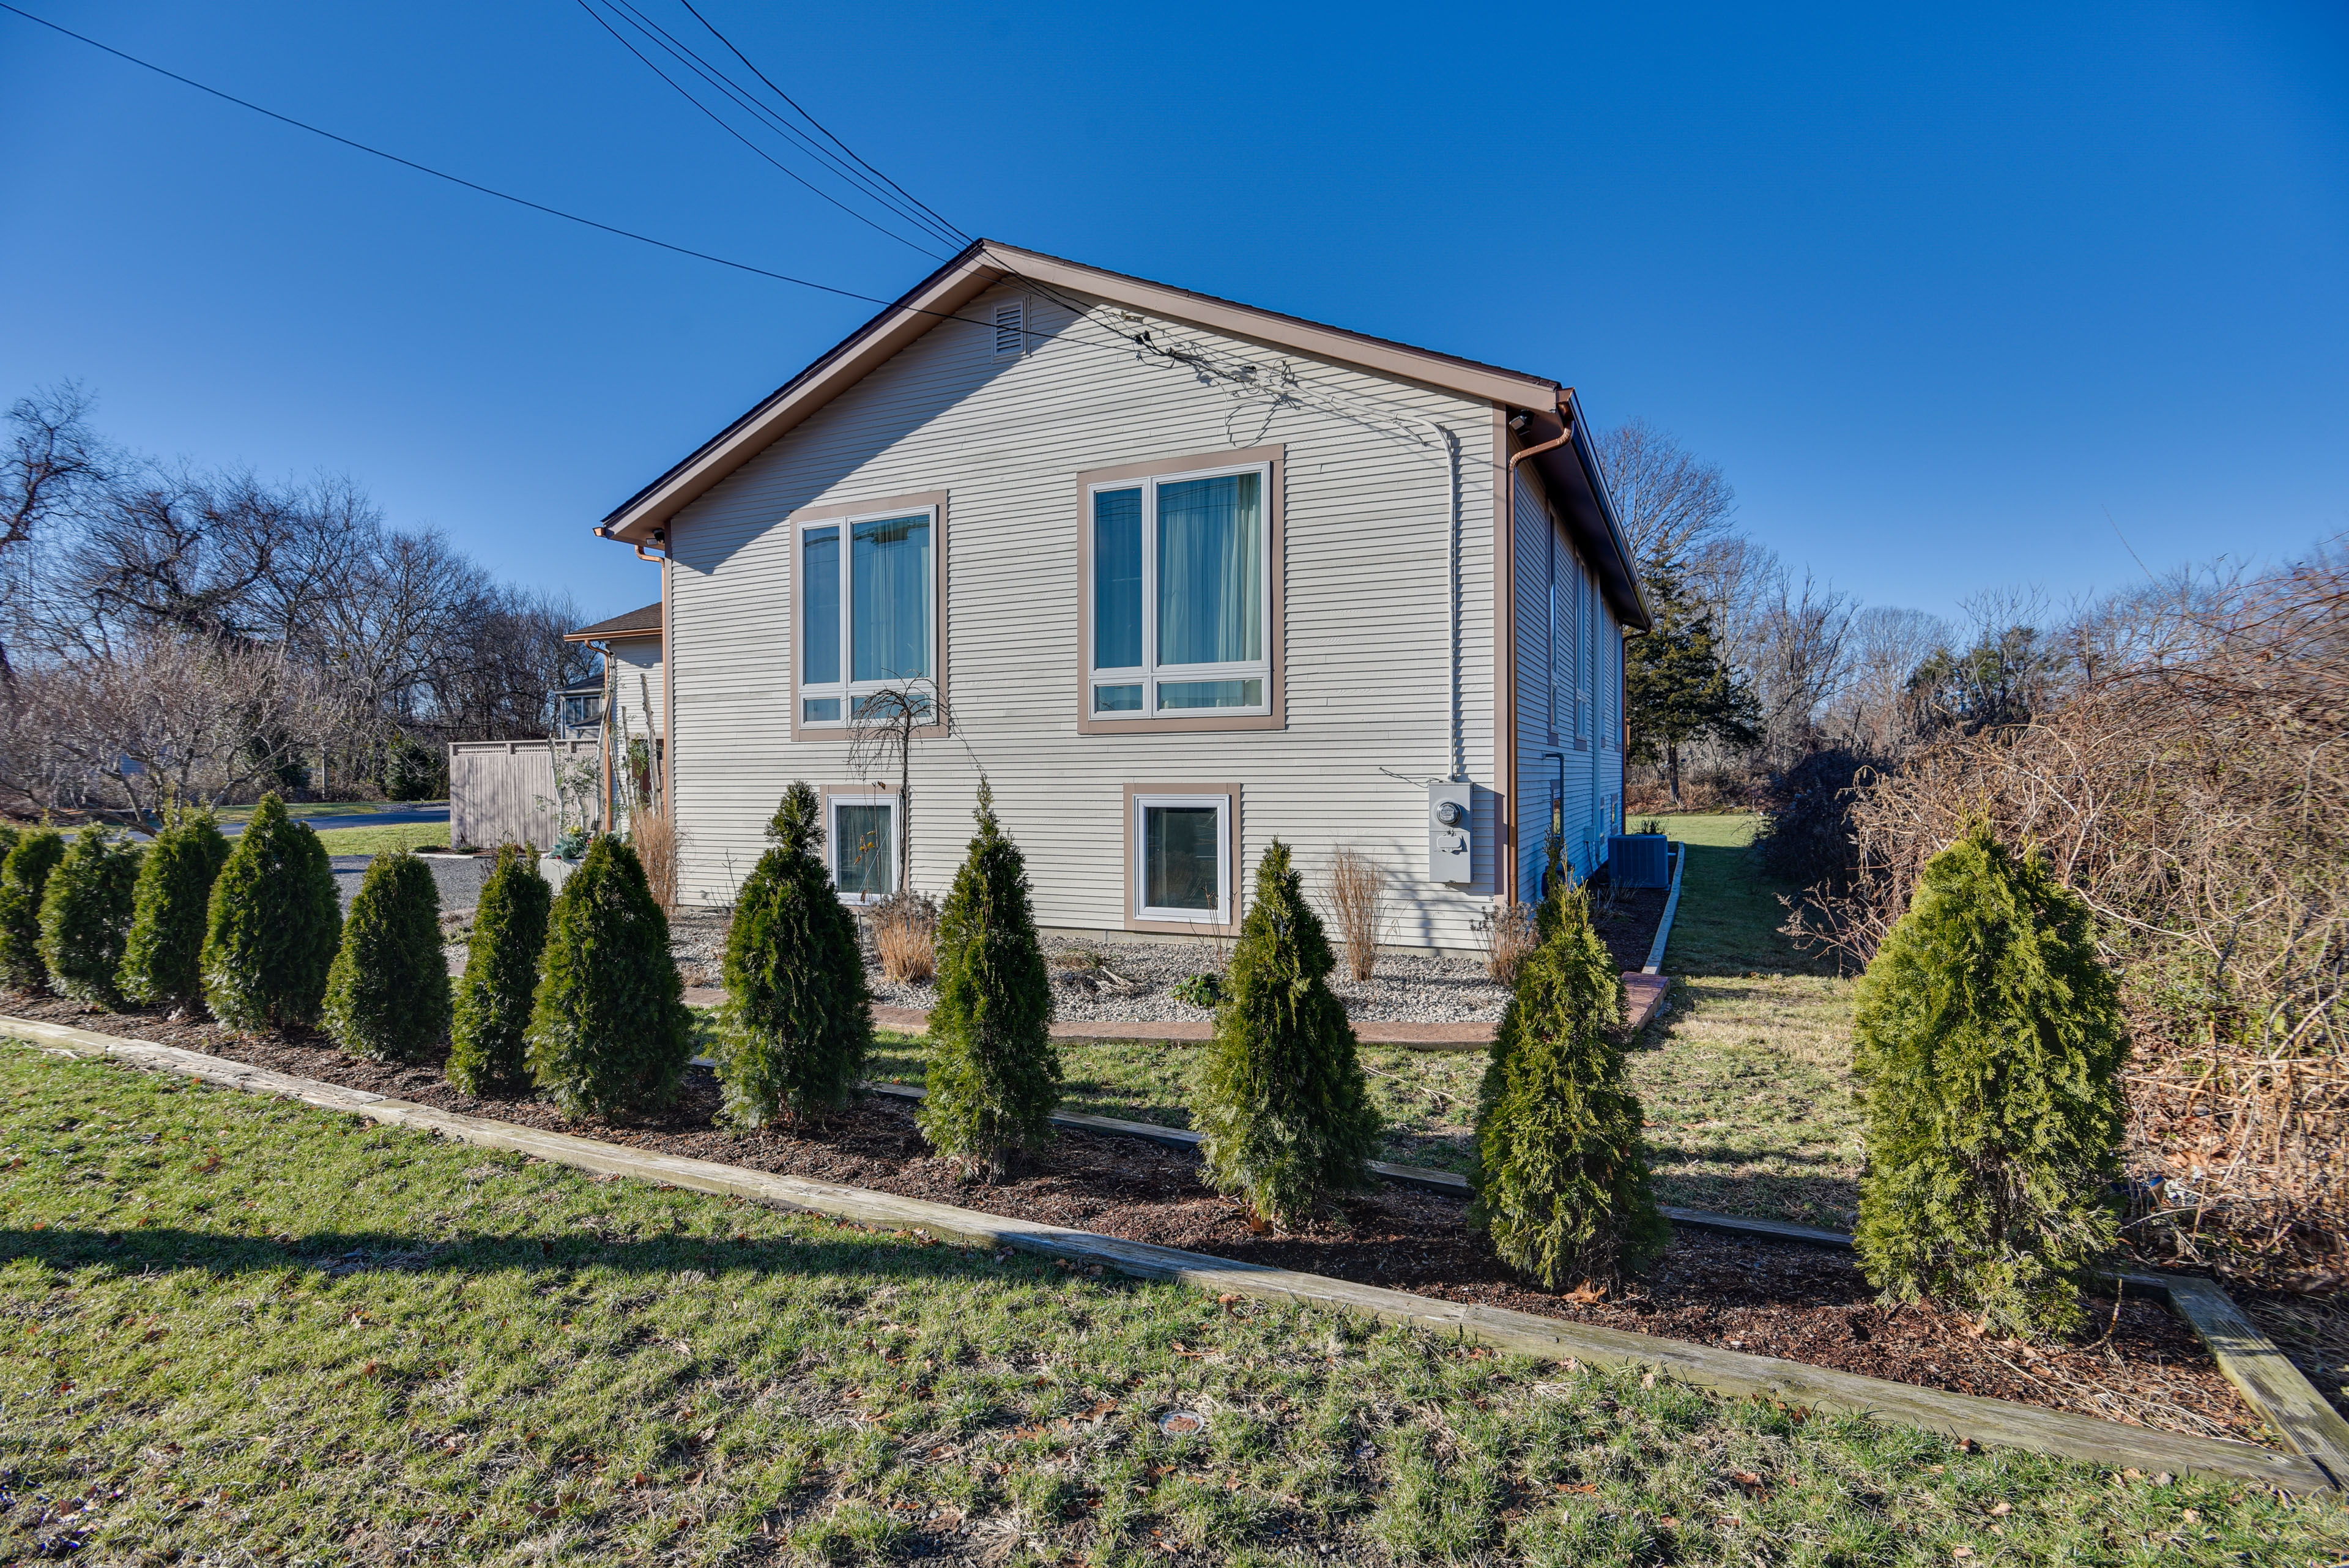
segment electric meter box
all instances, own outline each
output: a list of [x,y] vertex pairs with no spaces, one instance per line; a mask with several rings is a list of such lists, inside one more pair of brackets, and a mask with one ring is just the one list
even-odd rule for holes
[[1474,880],[1472,785],[1464,782],[1438,781],[1428,784],[1429,879],[1435,882],[1465,884]]

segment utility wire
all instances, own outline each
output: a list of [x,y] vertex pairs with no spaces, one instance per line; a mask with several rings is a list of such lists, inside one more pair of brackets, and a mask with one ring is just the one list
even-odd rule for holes
[[788,275],[667,242],[497,190],[317,127],[209,86],[105,44],[0,0],[0,8],[160,76],[280,122],[411,170],[489,196],[590,228],[718,265],[843,297],[887,306],[892,301]]
[[657,76],[738,141],[797,183],[846,214],[890,238],[935,259],[944,259],[938,253],[897,233],[834,198],[766,151],[665,71],[618,31],[588,0],[578,0],[579,6],[618,43]]
[[967,244],[972,237],[905,190],[903,186],[864,159],[770,78],[754,63],[688,0],[679,0],[679,4],[773,93],[846,155],[932,217],[950,234]]
[[[921,307],[774,271],[650,236],[501,191],[320,128],[196,80],[41,17],[6,0],[0,0],[1,9],[146,70],[278,122],[460,187],[588,228],[749,274],[868,304],[993,330],[993,321]],[[1195,349],[1155,343],[1152,330],[1129,331],[1099,319],[1088,306],[1067,299],[1058,290],[1006,267],[1007,272],[1059,302],[1081,322],[1099,326],[1117,340],[1117,346],[1060,335],[1054,339],[1068,347],[1125,357],[1139,354],[1177,364],[1205,378],[1252,388],[1266,367],[1242,361],[1237,369],[1217,365]],[[1419,412],[1386,400],[1360,400],[1342,392],[1336,395],[1376,409],[1381,402],[1414,420]],[[1379,427],[1359,414],[1351,419],[1373,430]],[[1397,440],[1410,439],[1388,431]]]
[[[855,168],[760,100],[754,89],[740,85],[723,67],[713,63],[646,14],[633,0],[602,0],[605,4],[624,14],[639,32],[656,39],[661,48],[750,114],[820,161],[832,173],[924,233],[958,249],[972,238],[944,220],[858,158]],[[823,134],[844,148],[828,130]]]

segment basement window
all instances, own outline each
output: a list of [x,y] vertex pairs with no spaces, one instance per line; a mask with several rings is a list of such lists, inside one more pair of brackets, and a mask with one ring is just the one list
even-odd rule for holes
[[1219,926],[1230,925],[1231,796],[1225,794],[1136,794],[1133,798],[1133,913],[1136,919]]

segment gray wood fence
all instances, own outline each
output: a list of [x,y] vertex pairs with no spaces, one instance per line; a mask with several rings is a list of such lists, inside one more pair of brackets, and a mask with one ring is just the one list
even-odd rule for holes
[[568,815],[571,822],[598,823],[601,813],[598,740],[578,739],[549,742],[545,740],[458,742],[450,744],[450,826],[452,845],[486,848],[508,842],[531,844],[543,851],[553,846],[562,828],[554,767],[559,756],[569,774],[583,765],[593,782],[571,791]]

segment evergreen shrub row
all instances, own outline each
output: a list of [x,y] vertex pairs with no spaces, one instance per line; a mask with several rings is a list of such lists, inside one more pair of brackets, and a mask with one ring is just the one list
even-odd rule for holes
[[[325,849],[271,794],[232,849],[206,812],[175,812],[144,852],[89,826],[68,843],[47,826],[11,832],[0,869],[0,979],[104,1005],[204,1003],[232,1027],[323,1025],[347,1050],[395,1063],[428,1060],[447,1034],[450,1080],[476,1095],[535,1087],[571,1115],[642,1116],[671,1099],[695,1046],[664,914],[630,846],[602,836],[554,898],[530,855],[508,846],[481,894],[464,977],[451,1000],[429,868],[410,853],[377,856],[344,921]],[[2089,911],[2035,852],[2010,848],[1979,821],[1932,861],[1859,986],[1854,1020],[1868,1145],[1856,1243],[1864,1272],[1890,1300],[1939,1299],[1981,1314],[1984,1330],[2036,1334],[2078,1327],[2082,1286],[2117,1239],[2112,1203],[2127,1036]],[[1470,1219],[1511,1267],[1551,1288],[1637,1272],[1666,1243],[1624,1067],[1621,979],[1554,846],[1549,889],[1492,1049],[1478,1104]],[[1381,1129],[1343,1006],[1328,988],[1335,957],[1287,846],[1265,851],[1193,1096],[1206,1179],[1270,1224],[1300,1224],[1337,1194],[1365,1188]],[[722,966],[730,999],[713,1044],[728,1118],[747,1127],[804,1120],[850,1103],[873,1042],[857,930],[824,869],[820,801],[803,782],[786,791],[737,905]],[[990,1179],[1047,1138],[1062,1075],[1050,1033],[1053,1001],[1020,851],[1003,830],[982,779],[973,836],[940,919],[932,1059],[918,1122],[934,1147]]]

